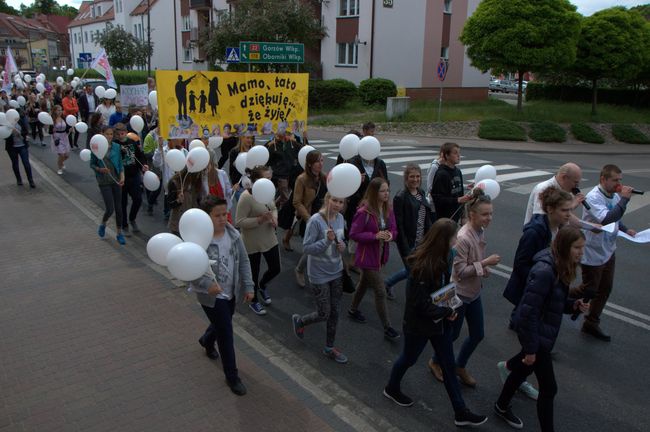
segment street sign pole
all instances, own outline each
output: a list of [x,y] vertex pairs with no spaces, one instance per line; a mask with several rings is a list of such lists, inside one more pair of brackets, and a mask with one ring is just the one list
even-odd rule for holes
[[441,121],[442,99],[443,93],[443,83],[446,77],[448,69],[448,60],[444,58],[441,58],[437,68],[437,72],[438,78],[440,82],[439,96],[438,117],[437,122],[440,123]]

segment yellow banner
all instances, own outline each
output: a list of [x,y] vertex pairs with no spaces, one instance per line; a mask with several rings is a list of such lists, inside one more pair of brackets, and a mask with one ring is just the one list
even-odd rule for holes
[[155,72],[158,101],[159,119],[162,135],[169,138],[199,138],[219,135],[224,136],[249,130],[259,135],[271,134],[279,129],[285,129],[299,134],[306,129],[308,105],[308,73],[254,73],[191,71],[159,71]]

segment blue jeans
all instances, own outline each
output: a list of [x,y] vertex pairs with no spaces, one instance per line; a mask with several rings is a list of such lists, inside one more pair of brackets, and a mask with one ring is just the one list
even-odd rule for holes
[[[136,221],[137,214],[142,203],[143,185],[142,180],[142,176],[139,172],[137,175],[128,176],[126,177],[122,192],[122,228],[128,228],[128,222]],[[128,219],[127,215],[128,197],[131,197],[131,207],[128,213]]]
[[7,151],[11,160],[12,168],[15,176],[18,183],[22,183],[22,180],[19,167],[19,158],[21,159],[28,181],[31,185],[33,183],[33,179],[31,165],[29,159],[29,154],[27,145],[20,147],[15,147]]
[[[464,303],[463,306],[457,309],[458,317],[453,323],[453,330],[452,339],[455,343],[460,334],[464,320],[467,320],[468,328],[468,337],[464,340],[460,350],[456,359],[456,366],[460,368],[465,368],[471,355],[484,337],[484,321],[481,296],[469,303]],[[439,363],[435,355],[431,358],[435,363]]]
[[387,388],[392,391],[399,391],[401,381],[407,370],[416,363],[419,356],[422,352],[427,342],[430,342],[436,354],[440,360],[440,365],[443,372],[444,380],[444,385],[449,397],[451,403],[455,412],[462,411],[466,406],[461,394],[460,385],[456,378],[455,371],[452,336],[453,330],[451,324],[448,320],[444,320],[444,331],[442,335],[434,336],[430,338],[410,332],[404,331],[404,345],[402,353],[393,366]]
[[406,267],[405,267],[400,270],[394,273],[385,280],[385,285],[388,287],[392,287],[394,286],[401,281],[407,279],[409,273]]
[[226,379],[229,384],[234,384],[238,378],[238,374],[234,346],[232,318],[235,308],[235,298],[230,300],[220,299],[216,299],[215,306],[211,308],[206,306],[202,305],[204,311],[211,323],[203,335],[205,346],[212,347],[216,341],[221,359],[223,369]]

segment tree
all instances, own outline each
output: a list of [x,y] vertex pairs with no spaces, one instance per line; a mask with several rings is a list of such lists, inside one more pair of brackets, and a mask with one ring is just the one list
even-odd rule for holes
[[149,45],[145,42],[141,41],[131,34],[127,32],[121,27],[114,27],[99,36],[98,42],[106,51],[112,67],[119,69],[129,69],[135,66],[146,66],[148,56],[153,53],[153,44]]
[[201,39],[200,43],[207,54],[210,64],[218,60],[225,61],[225,52],[227,47],[238,47],[240,41],[259,41],[293,43],[303,43],[308,47],[316,45],[326,35],[326,31],[320,22],[320,17],[316,15],[314,9],[309,2],[301,0],[239,0],[233,6],[233,11],[223,13],[218,22],[206,31]]
[[5,13],[11,15],[18,15],[19,11],[7,4],[6,0],[0,0],[0,13]]
[[[36,14],[54,15],[65,16],[73,18],[78,14],[78,9],[68,5],[60,5],[54,0],[35,0],[31,5],[27,6],[21,2],[20,11],[16,11],[16,14],[28,18],[33,18]],[[0,2],[4,2],[6,0],[0,0]]]
[[467,21],[462,32],[460,39],[467,49],[467,54],[474,66],[486,73],[490,69],[501,72],[510,72],[515,71],[519,73],[518,111],[522,110],[522,84],[524,73],[531,71],[538,72],[567,67],[574,63],[576,52],[576,44],[580,29],[580,16],[573,5],[567,0],[483,0],[474,13]]
[[592,115],[596,115],[598,83],[600,79],[609,78],[621,80],[632,79],[641,74],[649,61],[650,35],[649,25],[642,15],[635,11],[629,11],[622,7],[616,7],[600,11],[584,19],[579,40],[577,46],[577,57],[573,68],[577,74],[591,81],[592,87]]

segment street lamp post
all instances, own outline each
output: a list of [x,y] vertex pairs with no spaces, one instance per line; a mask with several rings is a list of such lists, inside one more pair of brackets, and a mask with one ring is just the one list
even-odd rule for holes
[[147,0],[147,48],[148,60],[147,64],[148,70],[147,69],[148,74],[146,75],[150,76],[151,72],[151,49],[150,28],[150,0]]

